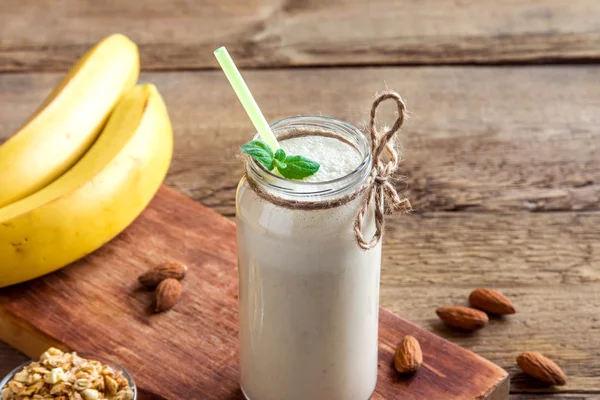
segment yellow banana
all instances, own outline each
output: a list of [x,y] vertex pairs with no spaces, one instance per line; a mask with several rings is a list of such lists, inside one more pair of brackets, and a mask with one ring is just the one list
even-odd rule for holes
[[81,58],[52,92],[30,119],[19,131],[0,146],[0,207],[22,199],[46,186],[72,167],[93,143],[110,113],[121,96],[136,84],[139,74],[139,58],[137,46],[123,35],[117,34],[105,38]]
[[151,200],[164,178],[169,166],[173,150],[172,130],[165,104],[155,86],[148,84],[134,87],[120,100],[98,139],[75,166],[51,184],[30,196],[0,209],[0,287],[22,282],[54,271],[88,254],[107,242],[128,226],[141,212]]

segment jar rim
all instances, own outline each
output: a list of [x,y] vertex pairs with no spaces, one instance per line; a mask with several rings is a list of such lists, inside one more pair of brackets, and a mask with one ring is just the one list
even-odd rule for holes
[[[257,162],[252,158],[248,158],[247,167],[247,173],[252,174],[252,178],[270,191],[282,196],[295,198],[320,196],[329,199],[361,184],[368,178],[371,168],[371,160],[370,139],[361,131],[350,123],[330,117],[320,116],[299,115],[280,119],[270,125],[275,135],[279,136],[296,128],[310,129],[312,127],[316,130],[327,130],[346,140],[361,153],[362,160],[353,171],[345,175],[331,180],[314,182],[286,179],[268,170],[261,164]],[[256,134],[254,139],[259,141],[260,135]]]

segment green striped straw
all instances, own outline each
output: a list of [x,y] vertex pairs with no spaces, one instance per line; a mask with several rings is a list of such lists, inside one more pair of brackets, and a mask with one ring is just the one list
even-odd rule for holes
[[280,148],[275,136],[240,73],[227,50],[225,47],[219,47],[214,53],[222,69],[259,134],[263,140],[274,152]]

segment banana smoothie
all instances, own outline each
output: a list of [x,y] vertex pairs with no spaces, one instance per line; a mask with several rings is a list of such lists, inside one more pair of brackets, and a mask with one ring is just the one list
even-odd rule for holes
[[[333,205],[336,199],[356,191],[368,179],[371,168],[369,142],[359,130],[344,122],[322,117],[293,117],[281,121],[272,127],[275,134],[296,128],[323,129],[334,133],[339,137],[303,136],[279,141],[286,153],[306,155],[321,165],[318,172],[301,181],[291,181],[266,170],[250,159],[247,165],[247,175],[238,186],[236,207],[238,231],[241,387],[249,400],[368,400],[375,388],[377,373],[378,310],[381,243],[368,250],[360,250],[352,227],[363,200],[362,194],[341,205],[308,210],[285,207],[264,200],[248,182],[249,177],[264,191],[294,202],[322,202]],[[375,229],[372,217],[366,217],[364,235],[372,235]]]

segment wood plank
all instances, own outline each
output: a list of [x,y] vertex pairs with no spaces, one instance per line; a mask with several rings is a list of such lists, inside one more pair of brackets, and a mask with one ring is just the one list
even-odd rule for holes
[[[0,291],[0,337],[32,357],[40,353],[39,346],[23,340],[17,329],[24,329],[35,337],[49,340],[48,344],[60,343],[64,347],[114,358],[134,373],[137,384],[146,391],[170,399],[241,399],[238,374],[237,279],[234,223],[168,188],[162,188],[149,207],[134,224],[109,244],[74,264],[55,273],[33,281]],[[508,398],[508,373],[492,363],[396,316],[385,310],[380,310],[379,366],[378,385],[373,399],[382,400],[394,398],[444,400],[503,400]],[[150,266],[166,259],[176,259],[189,266],[182,297],[173,310],[159,314],[152,314],[152,294],[140,289],[136,277]],[[424,364],[417,374],[409,379],[401,379],[393,368],[393,359],[397,343],[407,333],[417,337],[424,351]]]
[[[461,212],[457,213],[431,213],[393,218],[386,231],[382,277],[381,306],[475,352],[496,363],[511,373],[511,387],[516,393],[537,392],[583,392],[600,393],[600,232],[600,213],[546,213],[482,214]],[[436,317],[435,309],[443,305],[465,305],[471,289],[484,286],[496,287],[512,299],[517,309],[517,315],[491,320],[488,327],[474,334],[464,334],[447,329]],[[522,351],[541,351],[561,365],[568,377],[568,384],[555,390],[541,385],[519,372],[515,360]]]
[[[406,156],[402,171],[408,178],[406,184],[399,182],[398,187],[406,192],[417,212],[470,210],[475,211],[559,211],[600,209],[600,94],[600,66],[559,66],[555,67],[469,68],[408,68],[312,69],[245,71],[245,77],[270,121],[298,114],[322,114],[346,120],[359,126],[364,125],[374,94],[387,86],[398,90],[407,100],[411,116],[400,138]],[[145,73],[142,80],[155,82],[166,99],[175,130],[175,154],[167,184],[228,216],[233,216],[235,189],[244,166],[233,156],[240,145],[251,138],[254,131],[249,120],[220,71]],[[0,140],[9,136],[29,115],[59,78],[60,74],[0,74],[0,104],[11,105],[0,109]]]
[[385,240],[384,264],[385,283],[412,287],[422,284],[429,286],[443,285],[451,281],[453,287],[462,288],[484,285],[496,285],[517,290],[524,288],[594,284],[600,283],[600,212],[483,214],[462,212],[458,213],[429,213],[421,215],[393,216],[389,217]]
[[211,51],[226,44],[240,65],[258,67],[324,65],[341,65],[527,62],[581,60],[597,60],[600,54],[600,28],[597,23],[600,5],[596,0],[483,1],[409,0],[336,0],[327,2],[316,0],[253,0],[241,2],[234,0],[180,0],[169,2],[150,0],[139,2],[80,0],[61,0],[50,3],[31,0],[3,0],[0,16],[0,71],[10,71],[66,69],[86,49],[105,35],[119,31],[125,33],[140,44],[143,66],[148,69],[213,68],[217,66]]

